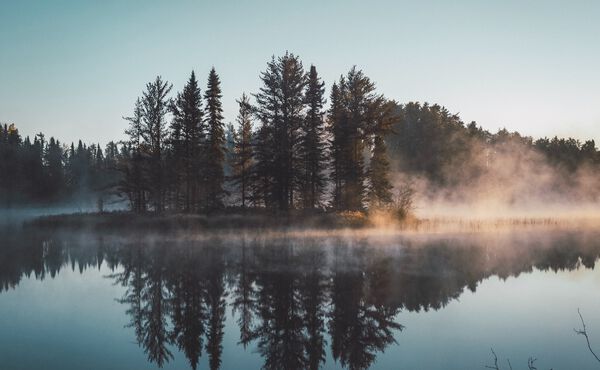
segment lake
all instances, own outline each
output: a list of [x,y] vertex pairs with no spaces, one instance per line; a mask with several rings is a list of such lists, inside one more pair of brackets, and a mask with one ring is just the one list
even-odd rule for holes
[[585,320],[593,347],[600,351],[600,269],[595,268],[600,252],[600,232],[590,229],[525,228],[476,233],[387,233],[351,231],[327,232],[224,232],[220,235],[129,233],[60,232],[7,226],[0,230],[0,369],[169,369],[480,369],[493,364],[492,347],[502,368],[526,369],[530,356],[538,369],[600,369],[582,337],[572,330],[581,327],[578,307]]

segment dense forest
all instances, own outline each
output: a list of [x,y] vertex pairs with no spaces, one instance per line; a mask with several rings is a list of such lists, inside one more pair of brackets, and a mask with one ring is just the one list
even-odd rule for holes
[[[296,55],[288,53],[281,57],[271,59],[259,77],[261,84],[259,91],[251,95],[244,94],[238,99],[239,111],[234,123],[227,124],[223,115],[220,76],[211,68],[203,93],[194,71],[180,92],[172,94],[172,85],[159,76],[147,84],[142,94],[135,102],[131,115],[126,117],[125,140],[106,144],[104,149],[98,144],[72,143],[68,145],[43,134],[22,138],[15,124],[3,124],[0,131],[0,208],[82,203],[103,210],[107,203],[129,206],[133,212],[208,212],[228,208],[262,208],[285,211],[293,209],[351,211],[390,207],[396,203],[412,177],[426,179],[431,189],[462,189],[466,186],[482,185],[493,173],[495,182],[507,182],[515,173],[549,169],[560,175],[547,182],[527,185],[564,191],[581,186],[582,173],[598,174],[600,154],[593,140],[583,142],[570,138],[534,139],[506,130],[490,133],[473,122],[467,124],[442,106],[417,103],[399,104],[378,92],[373,82],[359,69],[353,68],[333,83],[328,94],[315,66],[306,69]],[[586,181],[595,183],[595,190],[584,195],[597,200],[599,185],[588,177]],[[461,197],[469,197],[473,192],[463,191]]]

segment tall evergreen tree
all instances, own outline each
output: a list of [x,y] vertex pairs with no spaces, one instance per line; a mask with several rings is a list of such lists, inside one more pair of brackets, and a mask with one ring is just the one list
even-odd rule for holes
[[239,188],[242,208],[246,207],[251,178],[251,172],[253,158],[252,141],[252,123],[251,119],[252,113],[252,108],[249,100],[246,94],[243,94],[241,99],[237,101],[239,105],[239,111],[237,119],[238,126],[238,130],[235,136],[235,140],[233,162],[233,181]]
[[393,187],[389,178],[390,164],[387,156],[385,143],[380,135],[374,138],[373,152],[370,163],[369,171],[370,185],[370,191],[369,195],[370,207],[379,208],[391,203],[392,201],[392,191]]
[[223,197],[225,193],[223,186],[225,178],[223,169],[225,157],[225,134],[222,110],[220,81],[219,77],[214,68],[212,68],[209,74],[207,88],[204,97],[206,103],[205,108],[205,122],[207,126],[208,134],[206,149],[206,163],[205,173],[206,195],[206,208],[209,210],[223,207]]
[[[129,137],[127,144],[129,149],[127,161],[120,166],[123,176],[119,188],[121,192],[127,194],[130,201],[131,209],[135,212],[142,212],[146,210],[147,192],[148,188],[146,170],[146,154],[149,148],[146,142],[143,125],[143,115],[144,113],[141,99],[139,97],[136,101],[132,117],[123,117],[129,122],[129,126],[125,132]],[[70,165],[74,166],[75,162]]]
[[203,156],[202,143],[205,137],[205,129],[203,121],[202,98],[194,71],[191,75],[183,91],[179,93],[172,108],[173,116],[171,127],[171,138],[175,162],[173,167],[175,172],[176,201],[181,209],[187,212],[198,210],[200,206],[200,192],[201,168],[204,157]]
[[343,180],[345,165],[343,152],[344,144],[347,140],[345,128],[346,112],[344,108],[340,89],[337,83],[334,83],[330,94],[330,107],[328,113],[328,151],[331,170],[330,175],[333,184],[332,205],[334,209],[338,210],[342,209],[342,202]]
[[303,130],[300,142],[300,155],[302,163],[302,170],[301,191],[303,204],[304,208],[314,208],[320,204],[322,194],[325,184],[324,168],[325,150],[325,144],[323,139],[324,129],[323,111],[322,110],[324,103],[324,84],[318,76],[315,66],[311,66],[307,80],[307,88],[305,98],[307,109],[304,121]]
[[51,137],[45,150],[44,157],[46,165],[46,195],[48,199],[57,199],[60,195],[60,193],[64,187],[63,160],[63,152],[59,142],[52,137]]
[[[294,195],[302,178],[299,169],[299,153],[300,135],[305,105],[304,90],[306,79],[302,63],[298,57],[290,53],[286,53],[283,57],[277,59],[273,58],[267,65],[267,70],[261,74],[262,87],[256,95],[257,105],[256,113],[264,128],[259,130],[259,141],[257,146],[274,144],[270,161],[268,165],[258,164],[266,169],[272,180],[271,196],[279,209],[286,210],[294,207]],[[261,157],[257,155],[257,161],[261,161]]]
[[360,210],[364,209],[366,175],[364,159],[375,127],[383,100],[382,96],[375,93],[375,84],[359,70],[353,67],[345,77],[341,77],[339,82],[332,91],[332,101],[330,111],[330,126],[333,134],[332,143],[332,152],[334,164],[333,174],[336,180],[334,198],[338,209],[351,210]]
[[25,172],[20,168],[20,157],[22,157],[21,151],[21,138],[18,130],[14,124],[8,125],[5,124],[3,128],[0,125],[0,195],[1,205],[7,208],[12,207],[14,202],[19,198],[18,193],[20,180],[27,181],[31,173]]
[[390,179],[390,164],[384,139],[390,132],[393,125],[399,121],[399,117],[397,113],[397,104],[393,101],[387,101],[381,96],[374,101],[375,119],[371,131],[372,140],[371,141],[371,155],[368,174],[370,183],[369,196],[370,207],[384,207],[392,202],[392,192],[393,186]]
[[149,186],[152,205],[155,212],[162,212],[165,207],[166,184],[165,173],[165,153],[164,152],[167,133],[166,117],[169,112],[170,102],[168,95],[172,89],[172,85],[165,81],[158,75],[155,80],[147,84],[141,100],[143,111],[143,124],[142,128],[143,137],[147,143],[149,148]]

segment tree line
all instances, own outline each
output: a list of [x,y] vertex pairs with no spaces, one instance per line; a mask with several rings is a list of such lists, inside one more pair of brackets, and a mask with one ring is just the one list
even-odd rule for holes
[[32,140],[28,137],[22,138],[14,124],[0,126],[0,207],[5,208],[26,205],[47,205],[90,198],[91,194],[109,193],[112,186],[118,179],[117,163],[123,158],[122,148],[113,142],[108,143],[103,151],[99,144],[86,145],[80,140],[77,145],[66,146],[52,136],[48,141],[43,133],[36,134]]
[[[363,210],[390,206],[394,201],[393,177],[396,173],[422,175],[440,186],[458,186],[472,180],[484,171],[503,144],[512,143],[542,154],[551,165],[569,174],[584,166],[600,167],[600,156],[593,140],[582,143],[574,139],[533,139],[503,129],[493,134],[472,123],[466,124],[459,117],[438,105],[411,103],[401,105],[377,92],[375,85],[362,71],[354,67],[332,84],[327,100],[323,81],[313,64],[306,71],[298,55],[288,53],[278,58],[272,57],[259,77],[261,84],[259,92],[239,97],[236,124],[226,124],[223,116],[221,82],[214,67],[210,70],[204,92],[193,70],[182,91],[172,94],[172,85],[159,76],[147,84],[141,96],[136,100],[132,114],[127,117],[126,139],[118,143],[109,142],[103,151],[98,144],[66,146],[53,138],[47,141],[42,133],[22,140],[15,125],[5,125],[0,132],[0,185],[2,206],[8,207],[24,203],[43,204],[67,200],[83,199],[103,205],[105,199],[125,199],[133,212],[208,212],[229,207],[250,207],[284,211],[299,209]],[[473,153],[486,153],[485,164]]]

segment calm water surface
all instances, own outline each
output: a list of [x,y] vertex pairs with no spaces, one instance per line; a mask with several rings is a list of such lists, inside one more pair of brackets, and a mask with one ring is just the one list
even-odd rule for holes
[[600,271],[594,268],[600,253],[600,233],[593,231],[544,231],[529,230],[477,234],[397,235],[337,235],[249,233],[218,237],[161,236],[142,234],[121,235],[27,230],[11,227],[0,230],[0,369],[169,369],[450,369],[481,369],[492,362],[490,347],[497,353],[502,366],[509,357],[514,369],[527,368],[527,358],[535,356],[538,369],[600,369],[586,348],[584,339],[572,330],[580,326],[577,308],[581,308],[593,341],[600,351]]

